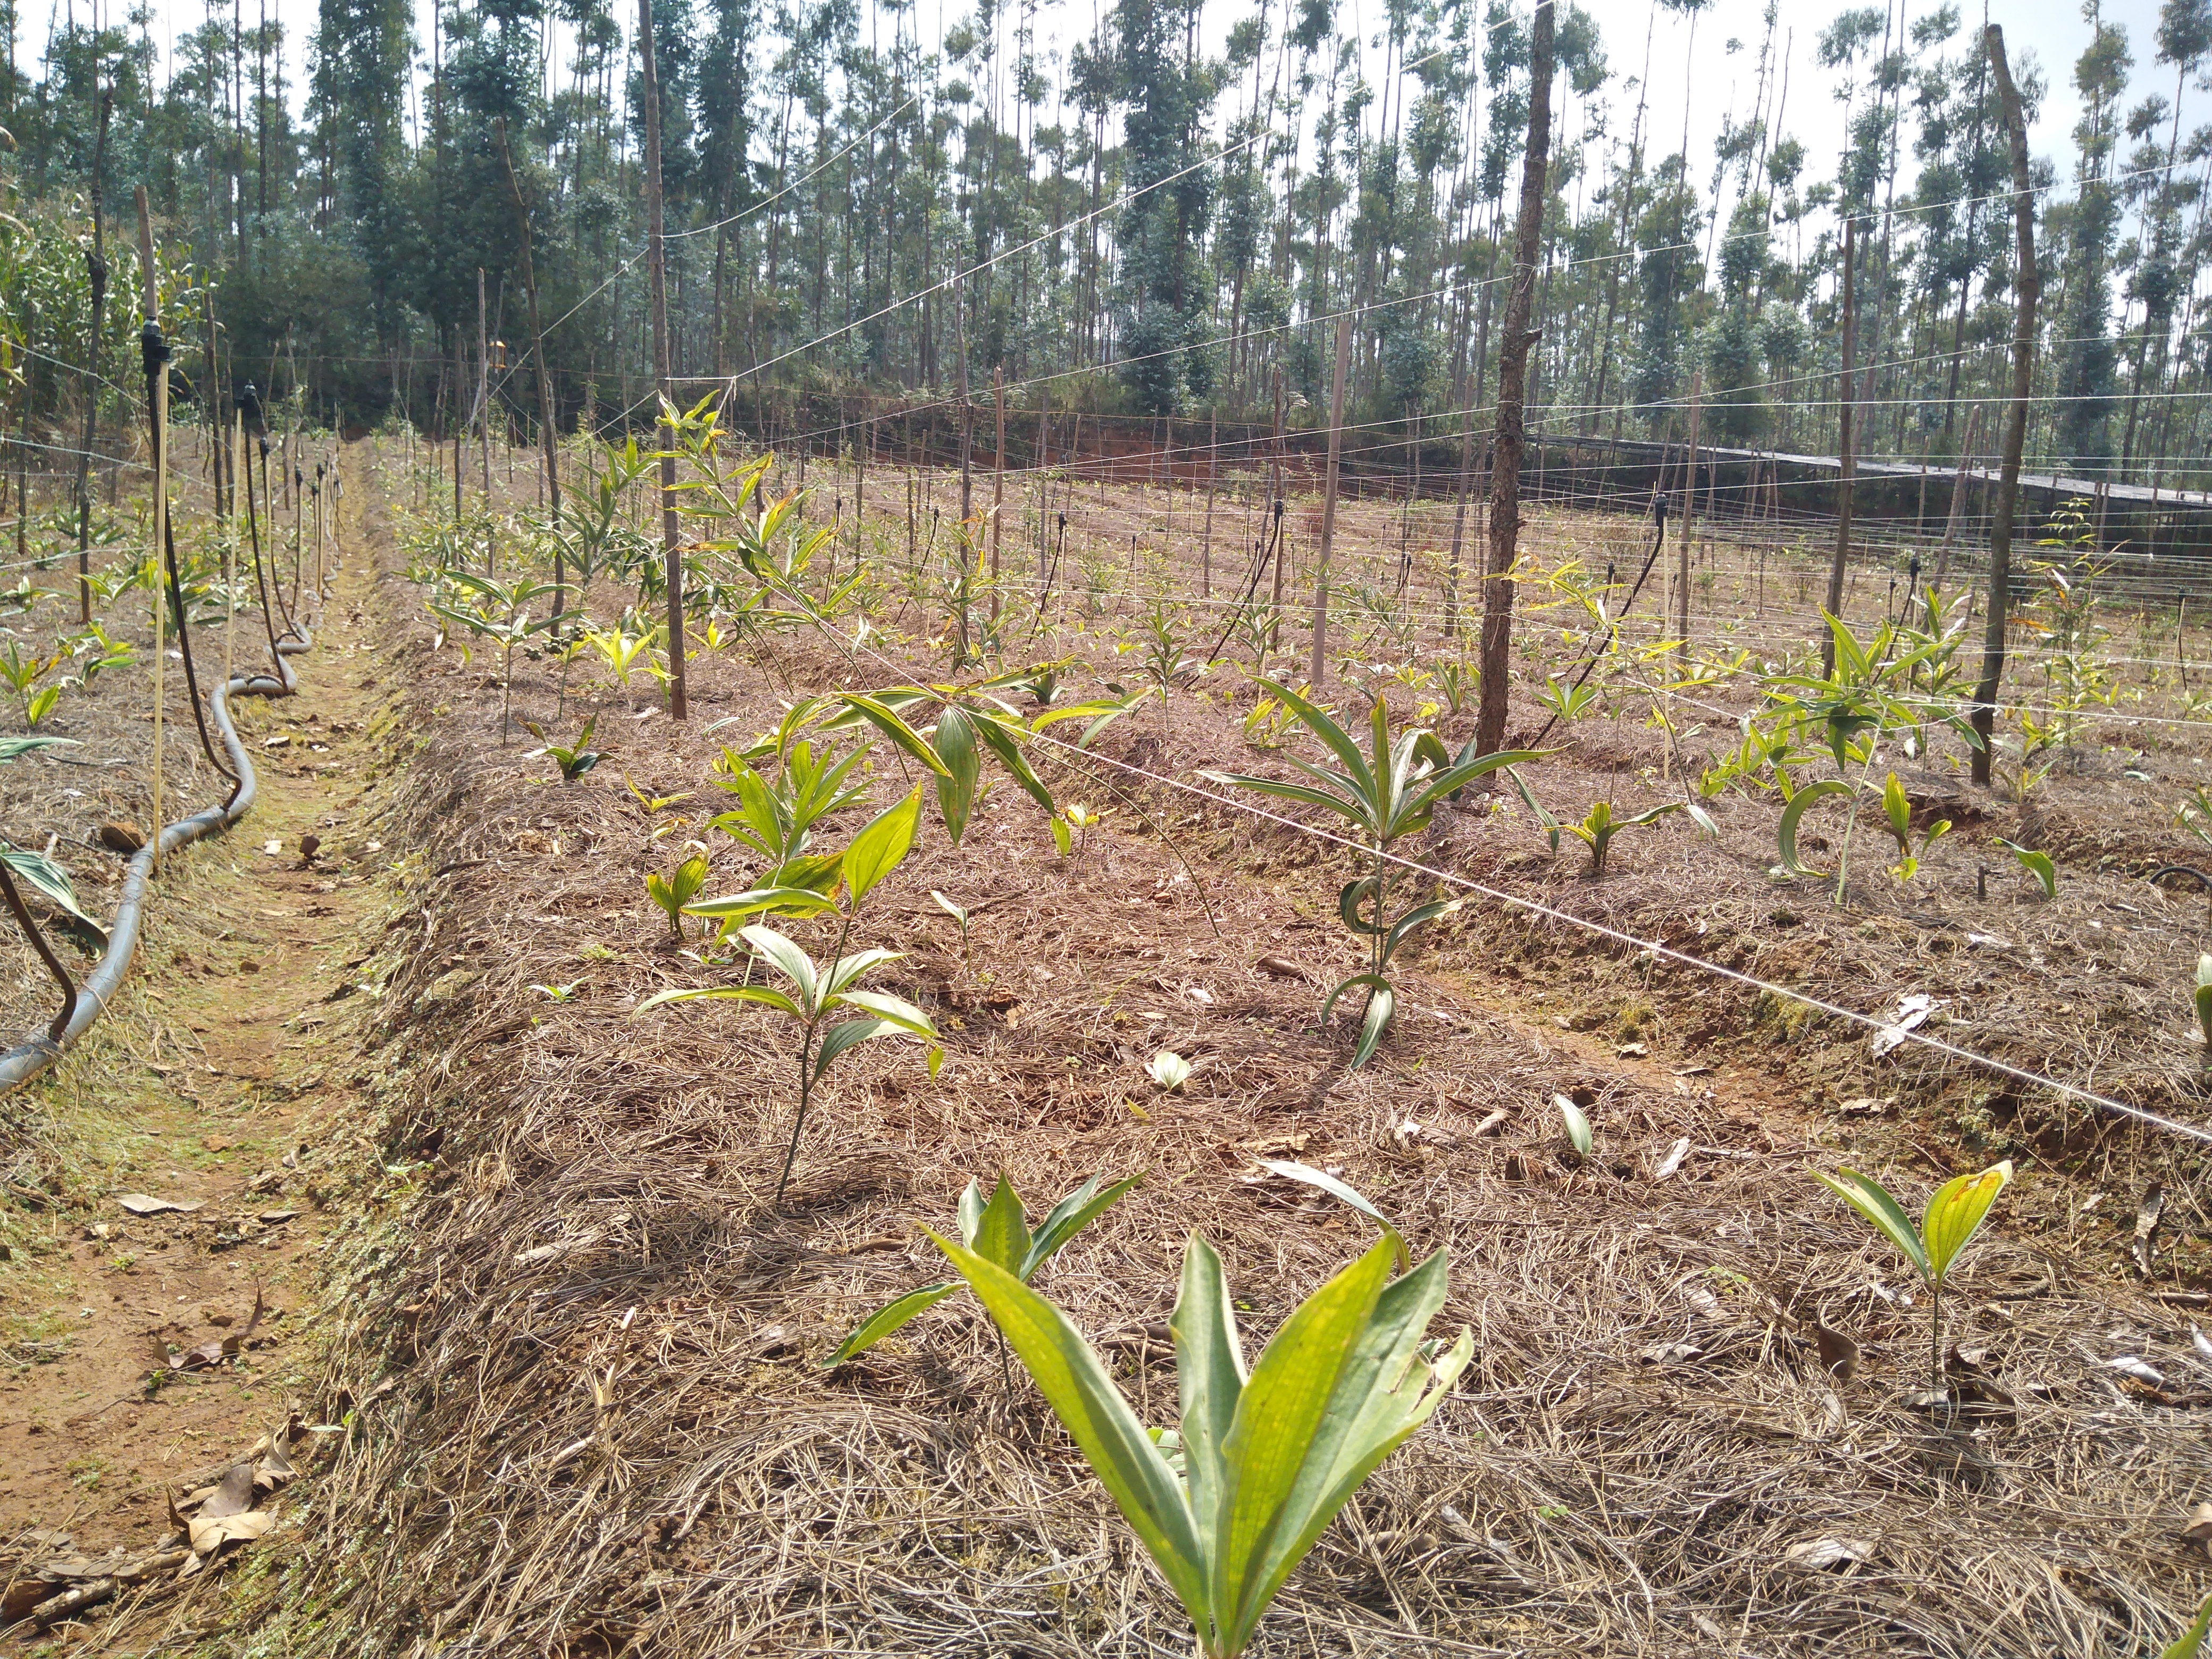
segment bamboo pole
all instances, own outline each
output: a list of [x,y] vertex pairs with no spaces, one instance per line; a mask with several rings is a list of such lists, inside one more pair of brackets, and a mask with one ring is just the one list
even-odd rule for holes
[[[1856,332],[1855,286],[1856,217],[1846,216],[1843,260],[1842,287],[1842,356],[1839,390],[1839,473],[1837,534],[1825,606],[1828,616],[1840,618],[1844,607],[1844,580],[1850,551],[1854,488],[1853,422]],[[1832,632],[1821,629],[1823,678],[1834,672],[1835,643]]]
[[[226,602],[222,680],[226,687],[233,677],[236,581],[236,538],[234,520],[231,533],[224,541],[224,567]],[[231,471],[234,484],[244,471],[245,461],[242,413],[234,404],[231,426]],[[247,514],[252,513],[250,473],[243,473],[246,478],[246,500]]]
[[1329,434],[1321,534],[1316,570],[1312,617],[1309,682],[1316,696],[1322,686],[1331,558],[1339,492],[1339,477],[1346,373],[1349,356],[1351,307],[1347,305],[1340,310],[1334,367]]
[[167,528],[167,432],[168,415],[168,349],[161,336],[154,246],[147,192],[143,184],[135,191],[141,259],[143,323],[141,340],[143,366],[149,383],[155,471],[152,537],[156,574],[152,590],[153,686],[151,785],[152,804],[147,844],[151,849],[151,869],[159,875],[162,811],[163,714],[166,690],[165,603],[161,567]]
[[1001,523],[1005,475],[1006,413],[1004,364],[994,369],[995,424],[994,498],[990,562],[991,590],[989,612],[994,626],[998,623],[1000,612],[1000,592]]

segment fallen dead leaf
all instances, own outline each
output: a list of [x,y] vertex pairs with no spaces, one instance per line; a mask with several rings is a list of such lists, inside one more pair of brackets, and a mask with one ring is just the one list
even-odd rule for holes
[[2154,1184],[2146,1190],[2137,1212],[2131,1248],[2132,1260],[2138,1273],[2147,1277],[2150,1272],[2155,1237],[2162,1215],[2166,1194],[2162,1185]]
[[141,1193],[131,1193],[117,1196],[116,1201],[131,1214],[147,1216],[172,1212],[190,1213],[204,1206],[200,1200],[179,1201],[167,1200]]
[[1677,1139],[1655,1170],[1652,1177],[1655,1182],[1665,1182],[1679,1170],[1693,1145],[1689,1138],[1684,1137]]
[[1815,1322],[1810,1323],[1820,1359],[1824,1370],[1838,1381],[1848,1382],[1854,1376],[1860,1363],[1861,1352],[1858,1345],[1850,1336]]
[[2199,1502],[2191,1511],[2190,1523],[2183,1529],[2182,1535],[2186,1540],[2207,1544],[2208,1549],[2212,1549],[2212,1502]]
[[274,1524],[276,1517],[272,1511],[257,1510],[211,1519],[204,1516],[193,1517],[189,1528],[189,1540],[194,1554],[203,1558],[211,1555],[228,1543],[256,1540],[265,1534]]
[[201,1503],[195,1520],[218,1519],[243,1513],[252,1507],[254,1471],[252,1462],[241,1462],[231,1467],[216,1484],[210,1494]]
[[1843,1537],[1826,1537],[1803,1540],[1788,1547],[1784,1558],[1792,1565],[1810,1570],[1822,1570],[1838,1566],[1861,1564],[1871,1559],[1875,1546],[1868,1540]]

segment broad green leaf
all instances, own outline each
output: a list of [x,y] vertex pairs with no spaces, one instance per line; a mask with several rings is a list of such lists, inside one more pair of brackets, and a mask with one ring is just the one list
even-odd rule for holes
[[1246,1379],[1230,1290],[1219,1255],[1195,1231],[1187,1243],[1179,1296],[1169,1325],[1176,1346],[1180,1413],[1179,1427],[1189,1508],[1198,1536],[1210,1543],[1218,1536],[1221,1504],[1229,1481],[1224,1451]]
[[1975,1176],[1956,1177],[1944,1183],[1930,1199],[1921,1229],[1931,1281],[1940,1285],[1949,1267],[1983,1224],[1997,1195],[2014,1176],[2013,1166],[2008,1159]]
[[2025,848],[2002,836],[1993,837],[2009,851],[2020,865],[2034,877],[2048,898],[2056,898],[2056,864],[2047,853]]
[[2197,1659],[2203,1651],[2208,1634],[2212,1634],[2212,1595],[2208,1595],[2193,1621],[2181,1637],[2162,1652],[2160,1659]]
[[1564,1095],[1554,1096],[1554,1103],[1562,1120],[1564,1129],[1571,1146],[1578,1158],[1586,1160],[1590,1155],[1594,1142],[1593,1130],[1587,1115],[1578,1105]]
[[1872,1178],[1847,1169],[1832,1176],[1817,1170],[1809,1172],[1856,1208],[1885,1237],[1905,1256],[1924,1279],[1933,1282],[1931,1265],[1917,1229],[1888,1192]]
[[0,763],[5,763],[39,749],[60,745],[78,746],[78,740],[47,735],[0,736]]
[[980,761],[971,718],[957,708],[946,708],[939,720],[932,740],[944,768],[936,785],[940,811],[950,840],[957,846],[963,836],[974,805],[980,777]]
[[850,990],[840,994],[835,1000],[836,1006],[850,1006],[915,1035],[934,1039],[938,1034],[928,1015],[911,1003],[884,993]]
[[981,1216],[969,1249],[1010,1273],[1016,1273],[1029,1251],[1030,1239],[1020,1200],[1003,1172]]
[[957,1220],[963,1243],[969,1249],[974,1249],[976,1233],[981,1225],[987,1201],[978,1182],[972,1177],[958,1202]]
[[105,928],[81,907],[68,873],[57,862],[42,854],[16,850],[0,842],[0,863],[4,863],[14,878],[97,935],[104,943],[107,937]]
[[805,952],[792,940],[768,927],[757,924],[741,929],[741,936],[796,985],[799,992],[799,1002],[811,1012],[814,1011],[820,994],[816,968]]
[[1555,854],[1559,852],[1562,826],[1559,821],[1539,802],[1516,769],[1509,768],[1506,774],[1522,799],[1547,836],[1550,849]]
[[1018,1274],[1026,1284],[1046,1261],[1145,1177],[1139,1173],[1099,1190],[1102,1176],[1095,1175],[1054,1205],[1034,1234]]
[[1796,844],[1797,829],[1805,811],[1820,800],[1838,794],[1850,793],[1850,785],[1832,778],[1808,785],[1794,793],[1782,813],[1778,826],[1778,846],[1783,870],[1792,875],[1817,873],[1802,868],[1797,857]]
[[1049,814],[1055,811],[1054,799],[1020,750],[1013,732],[1005,723],[981,714],[969,717],[973,736],[994,754],[1018,785]]
[[1410,1264],[1410,1256],[1404,1239],[1394,1224],[1374,1204],[1350,1185],[1327,1172],[1295,1161],[1260,1158],[1255,1160],[1275,1175],[1320,1188],[1374,1220],[1394,1246],[1397,1269],[1403,1273]]
[[860,830],[843,855],[843,873],[854,905],[901,864],[911,849],[921,810],[921,791],[919,784],[908,796],[878,815]]
[[878,698],[858,693],[845,693],[838,698],[852,714],[865,720],[891,740],[899,749],[940,778],[949,775],[945,764],[928,742],[891,707]]
[[677,988],[658,993],[638,1005],[632,1013],[641,1013],[659,1006],[680,1002],[716,1000],[736,1000],[772,1007],[803,1022],[807,1017],[804,1010],[787,994],[771,987],[738,986]]
[[1376,986],[1366,1006],[1358,1043],[1348,1070],[1358,1070],[1373,1055],[1395,1012],[1395,991],[1388,983]]
[[885,963],[902,958],[903,954],[875,946],[837,959],[822,972],[822,985],[825,995],[841,992],[868,971]]
[[1362,795],[1371,797],[1376,793],[1376,780],[1370,766],[1349,733],[1315,702],[1286,686],[1270,684],[1270,692],[1335,754],[1349,780]]
[[812,1070],[812,1075],[817,1082],[833,1060],[848,1049],[873,1037],[898,1030],[899,1027],[882,1019],[861,1019],[838,1023],[830,1027],[823,1034]]
[[850,1360],[963,1287],[963,1280],[936,1283],[902,1296],[881,1309],[852,1333],[823,1364],[828,1370]]
[[1178,1480],[1085,1340],[1057,1310],[998,1266],[931,1231],[929,1236],[973,1288],[1203,1635],[1212,1628],[1204,1553]]
[[1231,1650],[1249,1638],[1259,1618],[1287,1577],[1370,1473],[1432,1414],[1472,1357],[1472,1336],[1465,1328],[1431,1367],[1420,1364],[1419,1352],[1429,1322],[1442,1307],[1448,1286],[1448,1256],[1441,1250],[1382,1291],[1364,1330],[1341,1370],[1300,1474],[1285,1505],[1284,1519],[1249,1591],[1243,1622],[1226,1634]]
[[1259,1614],[1268,1560],[1294,1519],[1286,1510],[1330,1404],[1340,1376],[1367,1326],[1391,1270],[1393,1247],[1384,1239],[1317,1290],[1282,1325],[1249,1372],[1223,1443],[1225,1485],[1210,1551],[1214,1626],[1221,1636],[1249,1629]]
[[685,907],[687,914],[704,918],[727,919],[774,912],[800,916],[817,914],[835,908],[830,901],[821,893],[804,888],[770,885],[722,898],[696,902]]

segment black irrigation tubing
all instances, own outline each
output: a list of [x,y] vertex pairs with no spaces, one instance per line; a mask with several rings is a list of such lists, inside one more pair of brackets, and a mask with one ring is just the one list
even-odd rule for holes
[[[234,695],[276,698],[297,695],[297,675],[286,658],[310,650],[313,641],[304,634],[278,642],[275,672],[234,676],[216,690],[210,700],[210,714],[234,767],[225,770],[239,781],[231,799],[161,828],[157,841],[140,848],[126,867],[123,889],[108,929],[107,946],[81,986],[71,988],[63,1011],[44,1033],[25,1038],[0,1054],[0,1097],[20,1089],[55,1065],[97,1020],[128,976],[142,929],[156,858],[228,830],[250,814],[258,795],[258,780],[231,716],[229,701]],[[67,980],[34,930],[31,936],[58,976]]]
[[[192,712],[202,747],[212,766],[233,783],[233,799],[242,786],[241,777],[216,753],[200,697],[187,618],[181,592],[173,531],[173,515],[164,509],[160,513],[165,544],[156,556],[165,557],[168,592]],[[163,434],[152,422],[155,376],[167,373],[171,351],[156,325],[149,321],[142,334],[140,349],[149,388],[149,431],[156,476],[160,477]]]

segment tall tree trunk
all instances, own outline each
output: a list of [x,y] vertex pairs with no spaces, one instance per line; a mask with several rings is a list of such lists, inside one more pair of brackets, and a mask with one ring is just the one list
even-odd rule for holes
[[[639,46],[646,110],[647,184],[649,239],[649,274],[656,396],[667,398],[670,359],[665,276],[665,222],[660,146],[660,100],[659,96],[650,0],[639,0],[640,26]],[[678,541],[675,459],[672,450],[664,445],[660,464],[663,549],[665,567],[671,718],[681,722],[688,718],[682,561]]]
[[1513,277],[1500,339],[1499,376],[1488,520],[1489,548],[1481,635],[1480,701],[1474,744],[1478,756],[1501,749],[1508,715],[1509,662],[1513,617],[1513,585],[1509,576],[1516,556],[1520,517],[1519,477],[1525,442],[1525,396],[1528,349],[1535,337],[1529,325],[1540,249],[1549,147],[1554,24],[1553,0],[1540,0],[1534,14],[1531,55],[1529,121],[1516,225]]
[[2001,27],[1991,23],[1984,27],[1984,45],[1998,89],[2011,158],[2017,252],[2014,267],[2016,307],[2012,349],[2012,390],[1990,537],[1990,581],[1982,669],[1970,721],[1981,741],[1971,757],[1972,780],[1981,786],[1989,784],[1995,705],[2004,667],[2011,539],[2033,368],[2035,319],[2040,289],[2034,246],[2034,207],[2027,137],[2020,96],[2010,73]]
[[1338,501],[1342,429],[1352,307],[1347,303],[1340,308],[1334,356],[1329,434],[1320,541],[1316,560],[1311,627],[1309,683],[1315,695],[1320,695],[1323,679],[1330,568]]

